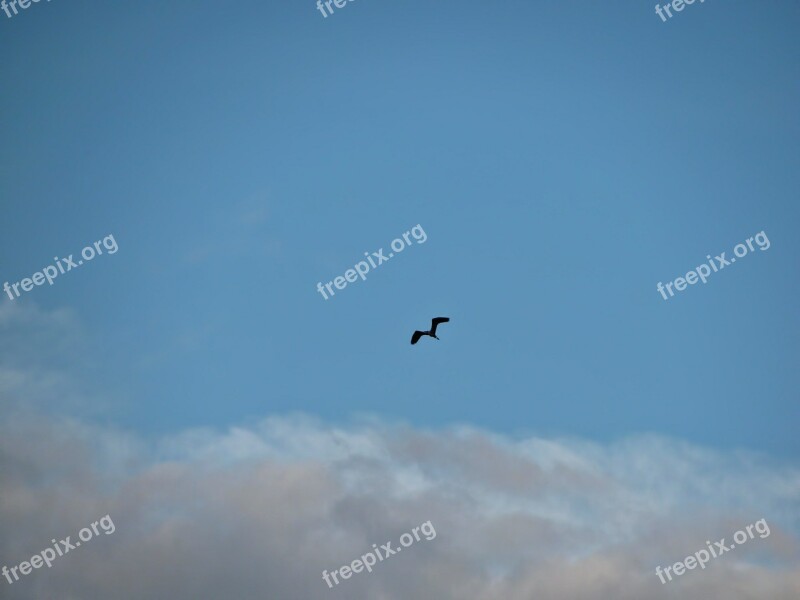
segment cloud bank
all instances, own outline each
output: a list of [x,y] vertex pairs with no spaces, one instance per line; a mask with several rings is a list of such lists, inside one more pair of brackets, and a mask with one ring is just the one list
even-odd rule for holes
[[[800,597],[797,533],[800,472],[751,455],[726,456],[673,440],[644,436],[605,446],[575,440],[513,439],[470,428],[428,431],[370,420],[341,428],[294,415],[226,431],[197,430],[149,441],[115,430],[67,420],[17,419],[0,427],[0,561],[15,566],[48,545],[109,513],[117,528],[113,536],[98,539],[11,585],[1,580],[6,598],[140,598],[395,599],[531,599],[751,598],[794,599]],[[320,573],[336,568],[430,519],[438,536],[329,590]],[[664,586],[654,574],[655,567],[671,564],[761,518],[770,524],[771,536],[755,539]]]
[[[644,435],[604,445],[577,439],[515,438],[460,425],[436,431],[369,418],[342,426],[296,415],[276,416],[228,430],[187,430],[152,440],[90,420],[57,416],[54,406],[96,404],[76,382],[79,365],[61,357],[75,353],[84,337],[72,314],[0,305],[0,360],[0,566],[15,566],[51,545],[109,514],[117,530],[111,536],[102,535],[12,584],[0,577],[0,597],[11,600],[112,598],[116,600],[166,599],[353,600],[536,600],[746,599],[795,600],[800,597],[800,470],[749,453],[722,453],[671,439]],[[322,576],[373,549],[430,520],[438,535],[329,589]],[[764,517],[771,532],[663,585],[654,569],[674,564],[700,549]]]

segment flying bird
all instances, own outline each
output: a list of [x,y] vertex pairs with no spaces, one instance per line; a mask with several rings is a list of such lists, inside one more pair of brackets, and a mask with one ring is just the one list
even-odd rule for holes
[[438,340],[439,339],[436,335],[436,331],[437,327],[440,323],[444,323],[449,322],[450,319],[446,317],[437,317],[432,319],[431,329],[428,331],[420,331],[418,330],[413,333],[411,340],[411,345],[416,344],[423,335],[427,335],[432,337]]

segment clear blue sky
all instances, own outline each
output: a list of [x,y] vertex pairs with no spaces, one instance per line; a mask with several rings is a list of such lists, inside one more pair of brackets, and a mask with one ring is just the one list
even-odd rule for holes
[[[33,5],[12,20],[0,14],[0,204],[0,280],[14,282],[112,232],[120,249],[16,300],[48,310],[71,308],[84,324],[87,344],[74,348],[76,371],[114,401],[103,409],[107,419],[147,435],[202,425],[218,427],[297,410],[337,422],[365,413],[431,427],[462,422],[508,433],[531,432],[606,440],[652,431],[722,449],[745,447],[792,459],[798,456],[798,215],[800,104],[797,2],[697,2],[663,24],[649,2],[396,2],[357,0],[324,20],[311,1],[108,3],[54,0]],[[765,229],[772,248],[749,256],[665,303],[655,288]],[[429,236],[326,302],[315,289],[418,223]],[[438,315],[451,316],[440,337],[409,346],[410,333]]]

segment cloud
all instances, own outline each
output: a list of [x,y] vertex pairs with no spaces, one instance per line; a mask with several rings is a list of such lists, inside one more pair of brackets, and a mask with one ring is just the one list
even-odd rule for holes
[[40,414],[80,415],[85,418],[107,418],[112,407],[118,407],[122,401],[115,391],[100,390],[90,383],[97,380],[102,367],[97,358],[101,354],[101,350],[86,331],[76,311],[66,308],[47,310],[30,301],[0,300],[0,420],[38,418]]
[[[198,231],[203,234],[193,236],[193,241],[184,249],[183,260],[190,265],[207,268],[210,262],[227,264],[232,260],[250,259],[252,260],[275,259],[281,256],[283,251],[283,243],[275,232],[275,227],[272,222],[274,211],[267,192],[262,191],[252,194],[231,206],[223,205],[213,219],[204,218],[203,222],[188,226],[194,231]],[[197,243],[197,239],[204,240]]]
[[47,312],[28,302],[0,300],[0,396],[0,408],[4,413],[44,409],[57,403],[62,408],[86,408],[88,393],[76,384],[75,373],[88,368],[88,361],[84,358],[92,355],[87,350],[86,337],[75,314],[66,308]]
[[[75,382],[83,378],[80,347],[85,337],[71,313],[0,304],[0,412],[0,566],[15,566],[59,540],[110,514],[117,530],[111,535],[101,535],[12,584],[0,576],[1,596],[10,600],[112,598],[116,600],[221,598],[389,600],[415,598],[446,600],[568,600],[698,598],[794,600],[800,596],[800,470],[748,452],[724,453],[671,439],[646,434],[604,445],[580,439],[518,438],[460,425],[433,431],[373,418],[340,425],[300,415],[276,416],[225,430],[193,429],[151,439],[82,418],[57,416],[53,408],[73,396],[79,405],[86,392]],[[772,535],[753,540],[664,586],[655,575],[655,566],[668,566],[705,547],[705,541],[725,538],[764,517]],[[321,577],[389,541],[397,548],[399,537],[430,519],[438,535],[376,565],[373,573],[359,573],[330,590]]]
[[[128,598],[405,599],[410,598],[527,600],[531,598],[573,599],[745,598],[796,599],[800,592],[797,537],[800,496],[800,472],[751,454],[726,455],[670,439],[644,436],[604,445],[577,440],[511,438],[463,426],[435,432],[372,420],[339,427],[301,416],[284,416],[225,431],[193,430],[149,441],[121,431],[68,420],[24,419],[0,425],[0,561],[13,566],[49,545],[110,513],[117,528],[113,536],[101,536],[12,585],[0,580],[7,598]],[[761,518],[767,518],[772,535],[755,539],[664,586],[653,571],[677,561]],[[368,551],[430,520],[438,537],[422,541],[330,590],[321,578],[323,568],[331,572]]]

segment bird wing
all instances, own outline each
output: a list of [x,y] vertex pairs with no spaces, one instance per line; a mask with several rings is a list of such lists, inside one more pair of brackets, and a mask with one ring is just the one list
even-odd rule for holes
[[418,330],[413,333],[411,340],[412,345],[417,343],[420,338],[426,333]]
[[446,317],[437,317],[432,319],[431,332],[432,335],[435,335],[438,324],[443,323],[449,322],[450,319]]

